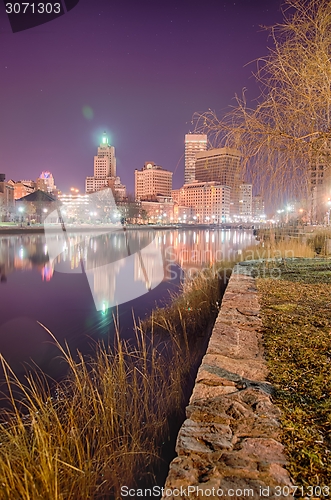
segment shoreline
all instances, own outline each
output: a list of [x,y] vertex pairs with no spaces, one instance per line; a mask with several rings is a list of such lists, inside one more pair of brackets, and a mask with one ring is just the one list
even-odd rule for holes
[[[203,224],[195,225],[191,224],[161,225],[149,225],[137,225],[117,226],[109,225],[87,226],[69,226],[65,229],[67,233],[94,232],[108,232],[115,229],[136,230],[175,230],[186,229],[196,230],[200,229],[219,230],[230,230],[234,229],[241,230],[249,230],[253,231],[254,229],[252,225],[246,226],[241,226],[228,224],[224,225]],[[0,235],[27,234],[42,234],[46,232],[43,225],[35,227],[27,226],[0,226]],[[54,225],[54,227],[49,227],[47,232],[59,233],[59,225]]]

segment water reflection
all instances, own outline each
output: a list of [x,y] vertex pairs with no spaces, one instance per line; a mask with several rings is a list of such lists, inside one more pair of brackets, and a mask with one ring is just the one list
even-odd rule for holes
[[[252,233],[247,231],[209,230],[194,230],[140,231],[119,231],[108,234],[95,235],[91,234],[69,234],[66,241],[59,247],[60,236],[54,233],[46,244],[44,235],[36,235],[4,237],[0,238],[0,276],[1,282],[6,282],[9,275],[15,271],[23,271],[28,272],[35,268],[40,272],[41,280],[50,281],[55,272],[66,273],[87,273],[93,270],[93,284],[95,294],[111,297],[115,294],[116,278],[126,264],[126,259],[132,256],[132,280],[136,282],[142,281],[147,291],[151,288],[148,277],[153,276],[155,280],[160,278],[155,265],[155,255],[151,250],[145,252],[143,267],[141,260],[141,251],[147,248],[152,243],[163,255],[163,276],[165,280],[170,280],[169,263],[177,264],[185,270],[192,269],[197,270],[221,261],[231,261],[239,250],[255,241]],[[104,274],[104,267],[112,263],[112,276],[109,281]],[[59,254],[54,258],[49,259],[50,247],[60,249]]]
[[[58,353],[46,333],[37,322],[43,323],[62,342],[66,339],[71,349],[85,352],[92,340],[112,338],[114,327],[113,313],[118,314],[123,338],[132,338],[132,311],[141,318],[149,314],[156,302],[160,304],[169,299],[169,290],[177,290],[183,271],[187,275],[218,261],[230,260],[239,250],[255,241],[252,232],[220,230],[209,231],[194,229],[157,231],[141,230],[106,234],[68,233],[65,245],[55,233],[47,243],[43,234],[35,234],[0,237],[0,293],[1,305],[0,328],[0,350],[18,368],[23,361],[34,358],[42,368],[51,370],[53,376],[58,377],[53,359]],[[61,253],[51,260],[51,247],[57,248],[61,242]],[[155,249],[160,252],[161,262],[155,260]],[[111,307],[120,302],[118,310]],[[119,284],[123,288],[119,295]],[[151,243],[155,246],[151,252]]]

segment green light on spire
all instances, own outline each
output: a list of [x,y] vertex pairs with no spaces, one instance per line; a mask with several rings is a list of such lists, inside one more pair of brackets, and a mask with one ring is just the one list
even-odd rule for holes
[[104,144],[108,144],[108,139],[106,135],[106,132],[104,132],[102,142]]

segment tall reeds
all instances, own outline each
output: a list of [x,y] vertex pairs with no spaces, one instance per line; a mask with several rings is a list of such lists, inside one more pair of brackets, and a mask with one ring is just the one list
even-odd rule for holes
[[309,258],[314,257],[315,253],[313,246],[309,243],[309,239],[305,235],[289,234],[277,230],[273,229],[260,231],[259,236],[259,244],[245,248],[242,253],[242,260],[255,260],[260,259],[273,261],[281,259],[292,258],[296,257]]

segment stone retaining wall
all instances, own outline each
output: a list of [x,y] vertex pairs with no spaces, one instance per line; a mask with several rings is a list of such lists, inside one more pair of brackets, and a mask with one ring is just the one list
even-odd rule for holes
[[259,315],[260,308],[255,283],[247,266],[237,265],[232,274],[209,343],[208,348],[198,372],[193,392],[186,410],[187,417],[178,434],[176,450],[178,456],[172,461],[166,482],[163,498],[174,499],[179,497],[196,498],[267,498],[271,499],[290,498],[286,486],[291,486],[289,475],[283,466],[286,462],[283,447],[279,440],[279,410],[271,403],[272,386],[265,380],[268,372],[264,358],[260,332],[261,322]]

